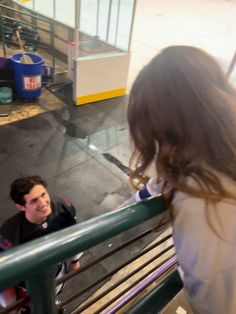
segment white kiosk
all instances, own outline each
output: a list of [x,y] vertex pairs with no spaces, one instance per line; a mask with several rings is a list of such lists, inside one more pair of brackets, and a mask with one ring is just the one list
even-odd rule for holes
[[68,76],[73,82],[73,86],[74,100],[75,104],[80,105],[101,100],[115,97],[125,95],[126,89],[130,57],[130,47],[133,25],[136,2],[136,0],[75,0],[75,28],[74,41],[69,43],[68,54]]

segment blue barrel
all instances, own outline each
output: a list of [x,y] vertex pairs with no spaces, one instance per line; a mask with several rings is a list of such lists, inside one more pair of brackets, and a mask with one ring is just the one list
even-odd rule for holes
[[12,61],[15,80],[16,90],[18,96],[22,98],[29,99],[35,99],[41,95],[42,83],[42,69],[44,61],[41,57],[35,54],[27,53],[27,55],[31,58],[34,63],[30,64],[20,62],[22,55],[20,52],[19,54],[15,54],[11,57],[11,61]]

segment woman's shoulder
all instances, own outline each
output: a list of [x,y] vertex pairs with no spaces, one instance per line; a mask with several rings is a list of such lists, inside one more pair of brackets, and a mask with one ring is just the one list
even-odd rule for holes
[[[173,208],[173,214],[175,229],[178,230],[183,229],[190,237],[196,233],[197,233],[199,237],[201,232],[213,237],[217,236],[215,230],[227,241],[236,243],[236,199],[223,198],[216,203],[206,202],[205,198],[190,195],[180,191],[175,193],[175,196],[172,202]],[[224,175],[217,173],[217,175],[225,189],[235,193],[236,189],[236,182]],[[194,179],[190,178],[188,180],[188,184],[195,187],[198,185]]]

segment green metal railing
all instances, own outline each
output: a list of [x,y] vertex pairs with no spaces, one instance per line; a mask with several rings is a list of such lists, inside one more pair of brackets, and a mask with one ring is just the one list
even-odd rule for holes
[[160,283],[145,295],[143,299],[135,304],[126,312],[123,314],[147,314],[158,313],[167,305],[171,298],[173,298],[183,287],[183,285],[177,270],[176,270],[167,277]]
[[20,282],[25,281],[29,293],[31,310],[31,314],[52,314],[56,313],[55,302],[55,290],[54,266],[55,264],[91,247],[141,223],[156,216],[165,211],[165,205],[162,197],[154,197],[141,202],[89,220],[58,232],[53,233],[49,235],[11,249],[1,254],[0,261],[0,291],[13,286]]

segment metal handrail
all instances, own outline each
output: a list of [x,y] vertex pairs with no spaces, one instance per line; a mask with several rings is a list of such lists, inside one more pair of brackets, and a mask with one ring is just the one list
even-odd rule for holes
[[0,261],[0,291],[17,284],[22,281],[26,281],[27,288],[29,292],[32,306],[31,313],[36,314],[42,313],[49,314],[55,313],[55,300],[54,291],[55,281],[53,275],[53,265],[93,246],[143,222],[156,216],[165,211],[165,203],[161,196],[157,196],[110,213],[105,214],[82,223],[51,234],[11,249],[1,254]]
[[[113,255],[122,249],[123,249],[134,242],[137,241],[146,235],[147,235],[152,232],[153,232],[153,228],[149,228],[149,229],[139,235],[132,238],[114,249],[95,259],[85,265],[77,270],[70,271],[70,272],[56,280],[56,284],[64,283],[80,273],[97,264],[105,259],[110,256]],[[167,240],[171,238],[172,234],[169,234],[152,246],[147,249],[143,250],[141,254],[138,255],[142,256],[146,252],[163,243]],[[134,261],[132,257],[128,262]],[[136,256],[133,258],[135,259],[138,257]]]
[[[142,265],[135,269],[130,273],[119,280],[112,286],[97,295],[83,306],[79,306],[78,310],[73,311],[73,314],[81,313],[90,306],[95,303],[100,299],[101,299],[110,292],[119,286],[123,283],[128,279],[136,274],[141,270],[145,268],[148,264],[149,265],[158,258],[167,252],[171,249],[171,247],[156,255],[146,262],[142,264]],[[159,264],[154,266],[154,267],[136,280],[131,283],[130,285],[109,301],[101,307],[100,306],[99,311],[101,311],[107,307],[119,298],[119,297],[123,295],[138,283],[144,279],[155,270],[161,266],[164,262],[169,260],[171,258],[169,257],[164,261],[160,262]],[[173,253],[171,257],[176,256]]]
[[[43,31],[46,33],[51,33],[51,31],[41,27],[37,26],[34,25],[21,20],[20,23],[23,25],[35,28],[35,29]],[[4,18],[12,22],[18,22],[20,21],[14,18],[11,18],[11,17],[4,14],[1,14],[2,18]],[[47,22],[48,23],[49,23],[48,19]],[[1,8],[1,3],[0,6]]]
[[[160,283],[145,295],[142,299],[137,302],[123,314],[130,314],[147,313],[151,314],[154,313],[158,313],[167,305],[171,298],[172,298],[183,288],[183,284],[177,270],[176,270],[168,276]],[[159,295],[163,295],[162,299],[157,299]]]
[[[149,251],[153,249],[153,247],[148,247],[148,249],[143,251],[127,261],[123,263],[105,275],[98,279],[96,281],[89,285],[84,287],[81,291],[77,292],[69,297],[69,298],[61,302],[61,306],[63,306],[67,304],[80,296],[89,290],[93,287],[107,279],[111,278],[111,276],[115,275],[118,271],[129,265],[129,264],[145,254],[146,254],[147,250]],[[143,264],[132,272],[134,274],[142,269],[146,266],[148,265],[167,252],[169,252],[173,247],[173,245],[170,245],[161,252],[157,254],[148,261]],[[120,280],[123,281],[124,277]]]

